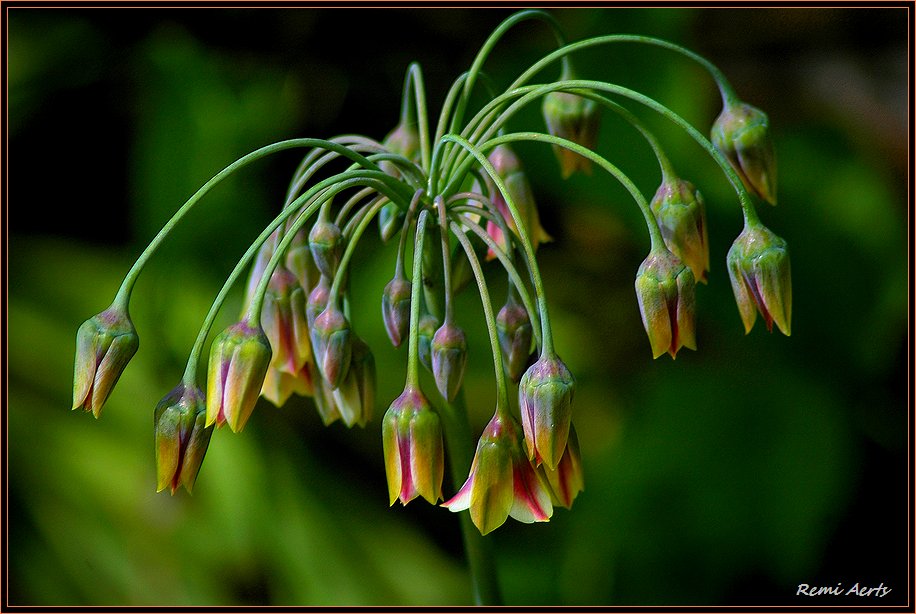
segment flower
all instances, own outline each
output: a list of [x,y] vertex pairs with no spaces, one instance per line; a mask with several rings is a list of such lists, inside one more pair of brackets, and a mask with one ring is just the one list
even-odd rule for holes
[[644,327],[649,337],[653,358],[657,358],[667,351],[674,359],[681,346],[696,350],[695,329],[695,283],[692,271],[665,247],[651,252],[639,267],[635,283],[637,298]]
[[103,406],[127,364],[139,348],[139,339],[126,308],[113,306],[85,321],[78,330],[75,359],[73,395],[73,409],[81,408],[92,413],[98,419]]
[[650,206],[666,244],[670,251],[691,268],[696,281],[706,283],[709,266],[709,252],[705,208],[704,201],[700,193],[690,182],[676,178],[662,182],[651,202]]
[[564,363],[556,355],[545,355],[528,368],[519,382],[519,404],[527,449],[528,453],[527,457],[537,464],[543,463],[551,470],[555,469],[566,447],[570,425],[573,399],[575,390],[575,379]]
[[382,422],[383,444],[387,480],[391,506],[399,499],[404,506],[419,495],[434,505],[441,497],[441,488],[444,470],[444,452],[440,419],[420,390],[408,386],[387,410]]
[[157,493],[168,487],[173,495],[182,484],[187,491],[191,493],[209,444],[213,428],[205,426],[206,414],[204,393],[197,387],[188,387],[180,383],[160,401],[154,413],[155,441],[155,451],[157,471]]
[[441,505],[454,512],[469,510],[473,522],[482,534],[486,534],[502,525],[509,516],[521,522],[527,523],[548,521],[553,512],[549,487],[523,453],[517,427],[512,417],[502,417],[498,410],[485,429],[479,440],[468,478],[456,495]]
[[374,410],[376,385],[376,371],[374,357],[368,345],[359,336],[353,335],[351,364],[347,375],[338,388],[332,391],[333,400],[337,409],[345,424],[349,427],[354,425],[365,426],[371,418]]
[[774,145],[770,137],[768,116],[761,110],[743,102],[727,103],[714,123],[711,132],[712,143],[731,163],[747,188],[771,204],[776,205],[776,183],[777,169]]
[[517,303],[511,295],[497,315],[496,322],[496,329],[501,351],[504,370],[507,376],[514,382],[518,382],[527,367],[530,356],[533,331],[532,324],[526,309]]
[[467,360],[467,343],[465,334],[461,328],[447,321],[436,331],[431,343],[432,370],[438,390],[447,401],[451,402],[455,397],[462,383]]
[[566,448],[555,470],[545,469],[545,474],[552,491],[554,504],[570,509],[578,493],[584,490],[584,485],[578,439],[574,428],[571,424]]
[[216,424],[218,428],[227,423],[233,432],[241,432],[253,410],[267,374],[272,354],[270,344],[262,328],[243,320],[229,327],[217,336],[212,345],[209,360],[207,388],[207,415],[206,426]]
[[308,335],[308,325],[305,311],[306,295],[296,276],[283,265],[278,265],[270,279],[264,298],[262,310],[262,325],[273,352],[271,368],[290,375],[298,375],[302,370],[304,365],[312,356]]
[[314,263],[321,275],[332,279],[342,258],[344,242],[341,230],[331,221],[325,218],[323,211],[309,233],[309,246]]
[[336,389],[345,378],[350,367],[352,352],[352,333],[349,322],[342,312],[333,303],[329,303],[323,312],[316,318],[310,334],[315,357],[321,373],[332,390]]
[[384,287],[382,298],[382,311],[383,319],[387,333],[394,347],[399,347],[408,336],[410,320],[411,284],[402,274],[396,274],[394,278]]
[[738,308],[747,334],[752,328],[759,310],[770,332],[774,322],[785,335],[791,335],[791,317],[792,297],[790,262],[787,243],[761,224],[745,227],[728,252],[727,263],[732,286]]
[[[595,149],[600,123],[600,107],[592,100],[569,92],[555,91],[544,96],[542,111],[548,131],[552,135],[569,140],[588,149]],[[562,177],[566,179],[578,170],[588,173],[591,171],[591,161],[577,153],[563,147],[555,146],[553,148],[560,164]],[[569,80],[573,78],[568,71],[564,71],[563,80]]]

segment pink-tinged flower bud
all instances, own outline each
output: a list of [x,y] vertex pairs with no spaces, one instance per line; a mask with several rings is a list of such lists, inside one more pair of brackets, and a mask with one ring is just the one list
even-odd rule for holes
[[557,356],[543,356],[523,374],[519,384],[519,403],[528,455],[539,466],[542,462],[550,470],[555,470],[566,447],[570,426],[573,400],[575,389],[575,379],[563,362]]
[[666,248],[650,253],[638,269],[635,286],[641,317],[650,342],[654,359],[667,352],[674,358],[681,347],[696,350],[695,327],[695,282],[692,271]]
[[376,385],[376,370],[374,357],[368,345],[359,336],[353,335],[351,365],[348,374],[339,387],[332,392],[334,401],[340,415],[347,426],[351,428],[354,424],[365,426],[371,418],[374,412]]
[[480,532],[485,535],[503,524],[509,516],[521,522],[527,523],[548,521],[553,512],[549,487],[523,453],[517,427],[511,419],[502,420],[497,413],[490,421],[479,440],[468,479],[454,497],[441,505],[454,512],[469,510],[473,522]]
[[442,396],[450,402],[454,399],[462,383],[467,360],[467,343],[465,335],[461,328],[447,321],[436,332],[431,342],[432,364],[432,370],[437,387]]
[[574,428],[571,424],[566,448],[556,470],[545,469],[545,473],[553,494],[553,504],[570,509],[578,493],[584,490],[584,485],[578,439]]
[[[597,143],[598,132],[600,127],[600,108],[594,101],[568,92],[552,92],[544,97],[542,111],[549,133],[554,136],[566,139],[589,149],[594,149]],[[563,147],[553,146],[554,152],[560,164],[562,177],[566,179],[578,170],[591,173],[591,161],[577,153]]]
[[510,297],[506,304],[500,310],[496,319],[496,329],[501,351],[504,370],[509,379],[517,383],[528,366],[531,355],[531,348],[533,336],[533,328],[527,310]]
[[313,288],[309,295],[306,307],[306,315],[309,329],[312,329],[317,318],[327,307],[329,300],[331,283],[328,277],[322,275],[319,280],[318,284]]
[[727,257],[728,269],[735,298],[747,333],[752,329],[758,310],[763,317],[768,330],[772,331],[773,322],[787,337],[791,332],[791,318],[792,298],[790,260],[786,242],[761,224],[753,227],[746,226],[730,248]]
[[217,336],[212,345],[209,359],[207,393],[207,426],[215,424],[220,427],[227,423],[233,432],[239,432],[243,429],[253,410],[263,385],[271,359],[272,351],[266,335],[259,326],[252,327],[244,320],[229,327]]
[[418,341],[418,354],[420,361],[428,370],[432,371],[432,352],[431,350],[432,340],[439,327],[438,321],[432,314],[427,313],[422,315],[419,320]]
[[344,242],[341,230],[332,222],[319,217],[309,233],[309,246],[313,260],[321,275],[333,279],[343,255]]
[[73,397],[73,409],[81,408],[92,413],[98,419],[103,406],[127,364],[139,348],[139,338],[127,311],[112,306],[84,322],[78,330],[75,359]]
[[337,389],[349,372],[352,354],[352,333],[350,325],[343,313],[334,304],[330,304],[317,318],[311,330],[311,339],[316,361],[325,380],[332,389]]
[[156,408],[154,415],[157,475],[157,493],[169,487],[172,495],[182,485],[191,493],[209,444],[213,428],[205,426],[206,414],[204,393],[196,387],[188,388],[180,384],[162,399]]
[[401,275],[396,275],[384,288],[382,299],[382,312],[384,324],[388,335],[394,347],[399,348],[408,335],[410,320],[411,288],[411,283]]
[[690,182],[676,178],[662,184],[657,191],[650,206],[668,248],[673,253],[692,270],[695,280],[706,284],[709,267],[709,253],[705,207],[704,201],[700,193]]
[[711,132],[712,143],[730,161],[747,188],[774,206],[777,200],[776,193],[777,166],[774,146],[769,133],[769,118],[763,111],[743,102],[739,102],[725,106],[713,125]]
[[262,325],[273,352],[271,367],[290,375],[298,374],[306,362],[312,358],[308,335],[308,326],[305,309],[306,298],[305,293],[295,275],[284,266],[278,265],[271,277],[264,298],[262,310]]
[[296,234],[286,252],[285,263],[286,268],[294,274],[304,291],[309,292],[317,282],[319,275],[317,268],[312,257],[306,229],[300,229]]
[[382,424],[383,444],[390,505],[399,499],[404,506],[419,495],[434,505],[441,497],[441,488],[444,470],[444,452],[440,419],[420,390],[408,387],[391,405],[384,416]]
[[[530,239],[534,251],[540,243],[553,240],[541,226],[539,215],[529,183],[523,171],[520,160],[508,146],[500,145],[491,152],[489,158],[516,207]],[[488,174],[485,179],[492,203],[506,221],[509,230],[518,233],[517,226],[503,196],[496,187]],[[506,250],[506,239],[499,224],[488,221],[487,232],[501,249]],[[493,259],[496,255],[489,249],[487,259]]]

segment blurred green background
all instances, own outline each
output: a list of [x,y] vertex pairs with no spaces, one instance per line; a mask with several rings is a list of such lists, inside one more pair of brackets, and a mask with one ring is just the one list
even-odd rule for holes
[[[142,343],[99,419],[69,411],[75,331],[83,320],[107,307],[129,265],[174,210],[215,172],[250,150],[283,138],[361,133],[381,139],[397,121],[404,70],[412,59],[423,65],[433,118],[452,79],[466,69],[488,32],[509,13],[503,10],[370,10],[26,9],[8,10],[8,573],[10,605],[445,605],[471,602],[456,516],[421,502],[388,509],[378,418],[366,428],[322,427],[310,400],[297,397],[280,410],[262,401],[243,435],[216,432],[193,496],[155,493],[152,408],[178,381],[198,325],[227,272],[279,206],[300,154],[289,152],[255,164],[215,189],[162,248],[136,286],[131,309]],[[732,10],[557,10],[569,40],[610,33],[645,33],[686,45],[719,65],[745,100],[769,112],[779,157],[779,206],[759,210],[764,222],[791,245],[794,288],[793,335],[767,334],[761,322],[745,337],[728,281],[724,255],[742,225],[736,199],[719,171],[691,140],[660,118],[633,106],[663,140],[677,170],[700,187],[707,199],[712,262],[709,285],[698,290],[698,351],[652,360],[633,292],[633,278],[649,247],[638,211],[618,184],[599,174],[562,181],[549,149],[520,146],[548,232],[557,239],[540,251],[559,351],[578,378],[575,412],[587,485],[571,511],[559,509],[547,525],[508,523],[492,534],[505,601],[515,605],[902,604],[908,599],[907,484],[907,13],[904,9]],[[621,44],[580,54],[579,74],[625,85],[656,97],[706,133],[721,104],[710,78],[688,60],[658,49]],[[354,325],[374,350],[379,369],[379,416],[403,386],[405,353],[389,347],[378,313],[381,290],[393,272],[393,255],[372,236],[353,274]],[[492,412],[495,393],[478,299],[467,292],[458,301],[472,350],[466,388],[478,432]],[[599,148],[651,196],[659,180],[650,150],[624,122],[606,117]],[[501,87],[553,46],[547,29],[532,22],[507,36],[484,68]],[[856,584],[892,587],[885,599],[797,598],[797,585]],[[221,329],[238,315],[239,290],[215,327]],[[535,107],[511,125],[541,129]]]

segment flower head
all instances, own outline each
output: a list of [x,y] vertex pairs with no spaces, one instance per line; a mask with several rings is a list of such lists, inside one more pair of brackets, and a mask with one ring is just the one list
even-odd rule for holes
[[486,427],[479,440],[468,478],[456,495],[441,505],[454,512],[468,510],[475,525],[482,534],[486,534],[502,525],[509,516],[521,522],[527,523],[548,521],[553,511],[549,487],[538,471],[524,455],[517,426],[511,417],[502,418],[497,412]]
[[762,110],[742,102],[737,102],[726,105],[714,123],[711,132],[712,143],[730,161],[747,188],[771,204],[776,204],[776,179],[777,171],[775,151],[769,132],[769,118]]
[[695,329],[695,283],[692,271],[666,248],[651,252],[638,268],[635,286],[641,317],[650,342],[654,359],[667,352],[674,358],[681,347],[696,350]]
[[444,452],[440,419],[423,394],[418,389],[407,387],[388,409],[382,421],[383,444],[387,479],[391,506],[399,499],[404,506],[419,495],[434,505],[441,497],[441,488],[444,470]]
[[709,266],[709,253],[705,207],[704,201],[699,191],[690,182],[677,178],[662,182],[650,205],[667,247],[673,253],[692,270],[695,280],[706,283]]
[[787,243],[762,225],[745,227],[728,252],[727,261],[732,287],[745,329],[748,334],[755,323],[758,310],[763,317],[767,327],[771,331],[774,322],[785,335],[790,335],[792,298],[790,262]]
[[538,464],[544,463],[551,471],[556,468],[566,448],[572,412],[572,405],[575,389],[575,379],[564,363],[557,356],[542,356],[539,360],[529,367],[522,377],[519,384],[519,403],[528,457]]
[[114,305],[84,322],[78,330],[74,372],[73,409],[81,408],[92,413],[98,419],[103,406],[124,369],[139,347],[139,338],[126,309],[120,309]]
[[180,485],[184,486],[188,493],[192,492],[197,476],[207,450],[213,429],[205,425],[206,414],[204,393],[196,387],[190,387],[180,384],[164,397],[157,406],[154,414],[155,436],[155,451],[157,470],[157,493],[169,487],[173,496]]
[[261,326],[253,326],[243,320],[229,327],[217,336],[212,345],[209,360],[207,388],[207,426],[215,424],[220,427],[227,422],[233,432],[241,432],[253,410],[267,374],[272,352],[268,339]]

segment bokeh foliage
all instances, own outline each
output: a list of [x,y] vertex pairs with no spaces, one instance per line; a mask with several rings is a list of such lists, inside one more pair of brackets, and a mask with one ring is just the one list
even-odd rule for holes
[[[154,404],[178,381],[198,325],[228,270],[277,209],[298,159],[293,152],[250,167],[215,190],[164,246],[136,287],[132,311],[142,344],[98,421],[69,410],[74,335],[79,322],[106,307],[132,260],[178,205],[219,169],[254,148],[282,138],[358,132],[380,139],[396,123],[403,73],[411,59],[422,62],[434,113],[451,80],[464,70],[503,10],[144,10],[12,9],[9,13],[8,479],[10,604],[28,605],[444,605],[470,602],[456,517],[418,502],[388,510],[377,419],[365,429],[324,428],[307,398],[277,409],[262,401],[243,435],[216,432],[193,496],[156,494],[151,430]],[[905,598],[906,447],[906,29],[905,10],[765,10],[611,9],[558,11],[570,39],[621,31],[660,36],[691,47],[720,65],[742,96],[771,115],[780,163],[779,206],[760,215],[791,246],[795,292],[793,336],[767,335],[761,325],[744,337],[723,260],[742,222],[728,183],[690,140],[650,112],[639,112],[665,142],[675,167],[703,191],[708,204],[712,265],[709,285],[698,288],[698,351],[652,361],[633,293],[633,276],[648,247],[638,212],[619,185],[599,174],[562,181],[549,149],[520,145],[547,230],[557,239],[540,251],[559,351],[578,379],[575,414],[587,485],[571,513],[560,509],[546,526],[508,524],[493,534],[507,604],[740,604],[792,602],[799,583],[891,585],[890,600]],[[581,54],[578,72],[639,90],[664,102],[706,132],[720,104],[710,80],[693,65],[661,50],[622,46]],[[379,299],[393,269],[393,255],[372,238],[352,274],[353,324],[373,348],[379,366],[379,415],[403,385],[405,353],[390,348],[381,323]],[[468,401],[478,430],[492,411],[495,394],[478,296],[466,292],[458,301],[459,320],[469,334]],[[651,196],[659,179],[650,151],[623,122],[608,116],[601,130],[600,149]],[[496,84],[504,84],[551,47],[547,33],[534,24],[508,36],[487,67]],[[512,125],[541,127],[538,110],[532,107]],[[234,321],[241,298],[237,292],[216,327]]]

